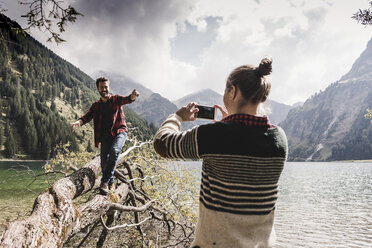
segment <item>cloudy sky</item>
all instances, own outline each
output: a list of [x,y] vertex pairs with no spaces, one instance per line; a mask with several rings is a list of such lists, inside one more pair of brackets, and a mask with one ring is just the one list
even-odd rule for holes
[[[68,0],[83,16],[74,24],[68,26],[66,32],[61,36],[68,41],[60,45],[46,42],[47,35],[34,29],[31,34],[59,55],[92,76],[101,70],[119,73],[136,81],[170,99],[175,100],[200,89],[209,88],[222,94],[227,76],[234,68],[243,64],[258,65],[263,57],[270,55],[274,60],[273,73],[270,77],[272,84],[271,99],[288,104],[303,101],[315,93],[320,91],[349,71],[353,63],[363,51],[372,36],[372,27],[364,27],[351,19],[353,13],[368,6],[368,0],[183,0]],[[26,11],[15,0],[0,0],[3,6],[9,11],[4,13],[24,26],[25,20],[19,16]]]

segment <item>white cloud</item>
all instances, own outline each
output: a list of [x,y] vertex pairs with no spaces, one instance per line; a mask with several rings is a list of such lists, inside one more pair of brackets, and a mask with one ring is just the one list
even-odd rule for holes
[[[89,74],[102,70],[120,73],[173,100],[192,92],[204,88],[211,88],[222,93],[228,73],[239,65],[248,63],[257,65],[265,55],[271,55],[274,60],[274,71],[270,78],[273,84],[271,98],[284,103],[292,103],[305,100],[309,96],[337,80],[350,69],[352,64],[364,49],[371,36],[371,27],[365,28],[350,18],[358,9],[368,7],[368,2],[364,0],[327,0],[298,1],[286,0],[264,0],[260,1],[236,0],[190,0],[186,1],[152,0],[142,1],[130,0],[120,1],[83,0],[71,1],[85,16],[76,23],[69,26],[63,36],[68,42],[62,45],[46,44],[52,50]],[[215,36],[209,47],[202,49],[194,49],[196,57],[200,57],[198,64],[192,64],[178,59],[172,56],[172,42],[180,30],[186,31],[186,22],[194,25],[199,32],[208,32],[207,17],[218,17],[219,26]],[[35,36],[45,44],[46,36],[39,32],[34,32]],[[8,6],[15,8],[14,1],[8,0]],[[16,17],[17,11],[9,10],[10,14]],[[198,44],[189,43],[191,48],[197,48]]]
[[[211,88],[222,91],[225,79],[232,68],[245,63],[258,64],[261,58],[268,54],[274,58],[274,73],[270,77],[273,84],[271,98],[286,103],[293,103],[297,101],[303,101],[309,96],[337,80],[350,69],[352,64],[365,47],[367,42],[371,38],[370,27],[366,30],[349,17],[358,9],[358,3],[347,1],[334,1],[330,3],[322,1],[308,1],[301,5],[291,6],[288,1],[261,1],[259,6],[255,3],[246,1],[238,3],[237,1],[228,6],[209,8],[213,4],[202,1],[209,15],[217,14],[224,17],[216,41],[204,54],[204,59],[202,67],[198,69],[198,76],[195,85],[207,84]],[[362,0],[359,5],[363,9]]]

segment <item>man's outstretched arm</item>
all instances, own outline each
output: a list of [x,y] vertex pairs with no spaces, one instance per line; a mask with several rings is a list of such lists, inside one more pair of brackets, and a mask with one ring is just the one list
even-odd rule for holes
[[93,120],[92,119],[94,115],[94,111],[97,105],[93,104],[86,114],[80,118],[75,122],[71,123],[70,124],[72,130],[77,127],[79,127],[83,125],[91,120]]
[[129,96],[122,96],[118,95],[118,100],[120,105],[129,104],[135,101],[138,96],[140,95],[138,91],[135,88]]

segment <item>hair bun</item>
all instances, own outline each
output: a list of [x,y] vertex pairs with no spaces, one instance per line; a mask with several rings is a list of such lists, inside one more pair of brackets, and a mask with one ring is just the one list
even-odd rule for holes
[[261,77],[264,76],[271,74],[272,70],[272,58],[268,57],[267,57],[263,59],[262,59],[257,69],[256,69],[259,74]]

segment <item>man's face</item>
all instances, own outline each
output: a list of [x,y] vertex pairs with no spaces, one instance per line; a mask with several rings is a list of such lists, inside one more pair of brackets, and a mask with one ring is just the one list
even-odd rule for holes
[[101,97],[106,98],[109,96],[109,82],[107,81],[103,82],[99,82],[99,85],[98,90],[101,96]]

